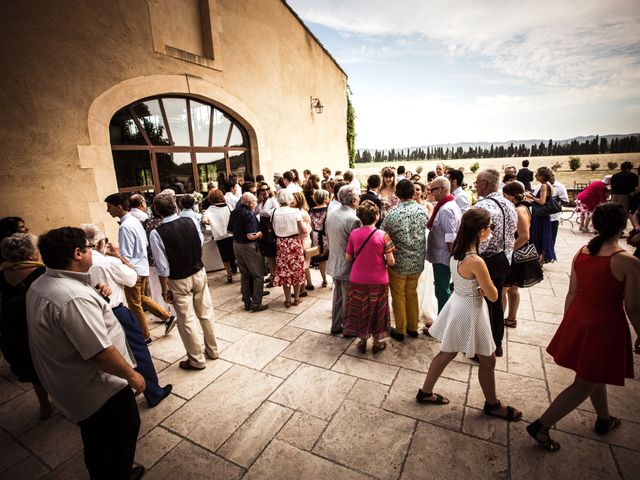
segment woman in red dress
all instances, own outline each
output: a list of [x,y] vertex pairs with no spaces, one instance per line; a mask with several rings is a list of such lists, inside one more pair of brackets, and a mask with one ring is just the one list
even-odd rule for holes
[[[549,428],[570,413],[589,397],[596,411],[595,432],[602,435],[619,426],[620,420],[610,415],[608,410],[606,384],[624,385],[624,378],[633,378],[633,358],[630,333],[626,317],[630,320],[637,335],[640,334],[640,297],[637,290],[640,283],[640,261],[622,249],[618,243],[619,235],[627,225],[627,213],[622,205],[610,203],[600,205],[595,209],[592,220],[598,234],[574,256],[569,289],[566,299],[564,318],[547,349],[558,365],[574,370],[576,374],[574,382],[560,393],[540,418],[527,427],[528,433],[548,451],[558,451],[561,445],[549,437]],[[636,337],[636,349],[640,344],[640,338]]]

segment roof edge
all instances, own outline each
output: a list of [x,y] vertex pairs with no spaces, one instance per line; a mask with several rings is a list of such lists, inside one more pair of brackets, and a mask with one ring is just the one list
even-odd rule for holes
[[322,43],[313,33],[307,26],[301,18],[285,0],[281,0],[284,5],[299,22],[303,27],[306,31],[316,42],[325,53],[332,61],[345,76],[348,79],[348,75],[344,70],[337,61]]

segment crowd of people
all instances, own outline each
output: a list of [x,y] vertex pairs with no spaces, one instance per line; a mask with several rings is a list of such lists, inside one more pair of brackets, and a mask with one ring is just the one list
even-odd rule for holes
[[[257,313],[269,307],[262,301],[272,287],[283,287],[285,308],[299,305],[312,289],[333,286],[330,334],[358,338],[357,349],[364,354],[371,338],[373,355],[387,348],[386,336],[397,342],[427,334],[442,344],[415,399],[420,403],[442,405],[450,401],[434,389],[439,377],[458,353],[478,362],[479,382],[485,398],[484,413],[511,421],[521,420],[522,412],[499,401],[494,373],[496,358],[502,356],[505,327],[516,328],[520,291],[542,281],[544,264],[556,260],[555,244],[562,207],[570,204],[566,188],[546,166],[530,172],[526,159],[521,169],[481,170],[471,191],[462,171],[438,165],[423,181],[419,174],[389,167],[367,178],[365,192],[352,172],[334,172],[325,167],[320,176],[306,169],[301,179],[295,169],[274,176],[273,186],[260,176],[220,176],[198,209],[194,197],[166,190],[156,195],[150,209],[144,195],[115,193],[105,198],[106,210],[119,221],[117,245],[94,224],[57,228],[35,238],[19,216],[0,219],[2,239],[0,345],[5,358],[20,381],[33,383],[42,419],[52,415],[54,404],[80,427],[85,448],[85,463],[92,478],[141,478],[145,469],[132,466],[140,421],[134,395],[142,393],[151,408],[170,395],[172,385],[160,386],[149,350],[152,338],[145,311],[162,323],[167,336],[176,326],[187,354],[179,368],[200,371],[218,357],[212,302],[202,257],[204,236],[210,229],[230,284],[238,272],[244,310]],[[547,350],[559,365],[575,370],[576,379],[526,431],[548,451],[557,451],[560,445],[549,436],[549,429],[589,396],[596,411],[595,431],[603,435],[621,423],[608,412],[605,384],[621,385],[633,375],[632,344],[627,318],[640,334],[640,260],[619,247],[631,219],[630,243],[640,238],[639,179],[625,162],[620,173],[592,183],[576,197],[581,231],[588,232],[590,222],[597,233],[573,260],[564,318]],[[321,285],[312,284],[311,268],[320,269]],[[607,203],[606,190],[610,184],[613,196]],[[636,337],[635,350],[640,354],[640,341]]]

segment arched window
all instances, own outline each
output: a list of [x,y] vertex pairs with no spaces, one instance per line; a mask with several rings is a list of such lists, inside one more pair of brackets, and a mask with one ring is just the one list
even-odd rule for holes
[[166,188],[173,188],[178,193],[207,192],[207,182],[216,182],[219,173],[244,175],[251,172],[250,147],[247,132],[234,118],[219,108],[197,99],[178,96],[162,96],[141,100],[121,109],[112,117],[109,128],[115,171],[120,192],[144,191],[155,194]]

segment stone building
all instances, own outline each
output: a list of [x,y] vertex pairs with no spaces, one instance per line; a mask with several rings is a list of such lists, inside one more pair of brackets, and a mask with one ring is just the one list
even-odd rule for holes
[[[266,178],[290,168],[344,168],[347,164],[346,123],[346,74],[283,0],[27,0],[3,4],[0,24],[2,81],[0,91],[3,113],[0,124],[2,198],[0,216],[22,215],[36,233],[58,226],[93,222],[105,225],[111,234],[116,228],[105,209],[104,196],[116,191],[152,193],[180,183],[187,191],[200,191],[221,172],[264,174]],[[317,98],[324,107],[322,113],[312,105]]]

